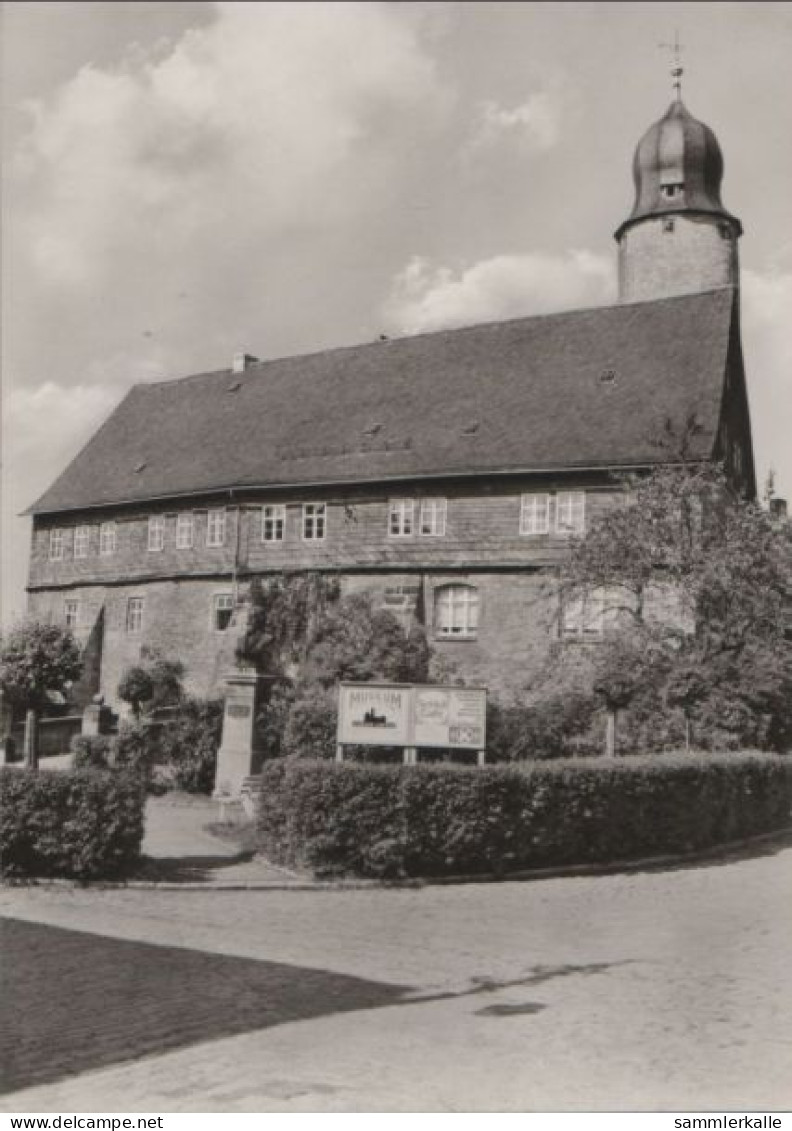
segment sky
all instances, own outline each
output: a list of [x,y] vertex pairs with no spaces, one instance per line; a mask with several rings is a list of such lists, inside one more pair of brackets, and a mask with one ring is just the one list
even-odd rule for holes
[[725,156],[724,203],[745,225],[741,245],[743,338],[759,482],[773,469],[778,495],[792,495],[792,90],[792,3],[519,3],[260,3],[28,2],[2,5],[3,226],[2,257],[3,479],[2,515],[3,622],[22,616],[31,522],[18,516],[49,485],[133,384],[227,367],[239,348],[263,359],[439,328],[613,302],[617,296],[614,231],[632,208],[631,159],[639,138],[672,101],[669,43],[677,29],[683,46],[683,97],[689,111],[715,129]]

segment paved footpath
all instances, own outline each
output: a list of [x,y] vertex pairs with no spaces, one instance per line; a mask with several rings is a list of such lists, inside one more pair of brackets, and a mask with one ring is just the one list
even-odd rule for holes
[[30,1061],[48,1066],[51,1079],[6,1094],[4,1111],[426,1111],[789,1109],[792,1104],[792,977],[789,951],[792,934],[792,847],[786,842],[716,864],[627,874],[412,889],[221,891],[8,889],[0,893],[0,911],[11,920],[7,935],[24,943],[14,980],[45,1002],[41,1031],[65,1018],[60,1038],[30,1049]]

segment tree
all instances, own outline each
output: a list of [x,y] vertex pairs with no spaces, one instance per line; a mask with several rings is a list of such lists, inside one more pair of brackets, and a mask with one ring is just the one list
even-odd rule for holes
[[145,703],[147,711],[151,712],[160,707],[175,706],[181,703],[184,697],[182,682],[184,667],[181,661],[168,659],[158,649],[147,648],[143,650],[141,663],[131,666],[125,670],[118,685],[117,692],[120,699],[130,705],[136,718],[140,716]]
[[[587,534],[573,545],[560,570],[561,601],[598,591],[619,626],[637,629],[660,664],[667,704],[684,711],[688,741],[694,716],[712,725],[717,717],[734,740],[782,749],[792,741],[792,527],[778,522],[758,504],[735,495],[721,470],[708,464],[661,468],[647,477],[625,480],[618,504],[593,521]],[[645,666],[642,678],[651,678]]]
[[138,718],[141,713],[143,704],[151,699],[154,693],[154,684],[150,673],[143,667],[138,664],[125,670],[118,685],[117,692],[120,699],[130,705],[134,716]]
[[257,722],[260,738],[269,755],[333,749],[332,736],[335,732],[335,685],[342,680],[362,681],[429,682],[430,650],[423,631],[417,626],[408,633],[390,612],[376,608],[371,595],[364,593],[341,596],[338,581],[314,573],[286,575],[253,587],[251,617],[246,635],[237,650],[237,656],[272,677],[268,702]]
[[619,713],[627,708],[650,680],[657,668],[657,658],[653,653],[651,642],[642,634],[634,630],[612,636],[606,643],[594,666],[592,689],[607,711],[606,754],[612,757],[616,752],[617,725]]
[[81,676],[82,662],[79,647],[70,632],[54,624],[29,622],[13,629],[0,643],[0,688],[11,704],[26,709],[25,749],[27,766],[33,769],[38,767],[38,719],[50,693],[64,691]]
[[236,650],[237,659],[244,663],[249,663],[268,674],[285,674],[304,660],[308,640],[314,625],[330,605],[339,600],[340,588],[338,581],[315,572],[279,575],[265,583],[256,578],[251,584],[251,613],[246,634]]

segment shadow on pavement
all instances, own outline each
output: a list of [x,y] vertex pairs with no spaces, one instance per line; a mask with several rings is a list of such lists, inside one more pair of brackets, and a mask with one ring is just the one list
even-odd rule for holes
[[5,1019],[0,1036],[0,1091],[7,1092],[153,1054],[284,1023],[399,1003],[410,989],[316,969],[118,939],[12,919],[1,920],[3,957],[0,987]]
[[150,881],[176,883],[199,882],[209,879],[210,875],[225,868],[252,860],[255,853],[248,851],[241,851],[231,856],[225,855],[191,855],[168,857],[160,857],[144,856],[131,878]]
[[[575,965],[536,966],[519,978],[506,981],[474,976],[466,988],[425,993],[408,986],[367,980],[325,970],[120,939],[3,917],[0,921],[3,957],[0,986],[6,1021],[0,1034],[0,1092],[12,1092],[127,1061],[233,1035],[349,1011],[416,1005],[473,997],[539,984],[573,975],[593,975],[633,960]],[[545,1003],[531,1001],[513,1004],[494,1003],[477,1011],[479,1016],[504,1017],[535,1014],[547,1008]]]

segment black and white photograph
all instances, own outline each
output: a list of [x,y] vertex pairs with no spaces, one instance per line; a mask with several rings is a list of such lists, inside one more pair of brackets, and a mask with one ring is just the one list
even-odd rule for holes
[[667,1114],[663,1127],[774,1127],[792,1107],[792,305],[792,2],[325,0],[9,0],[2,4],[2,574],[0,640],[0,1105],[8,1126],[105,1127],[63,1120],[66,1113],[121,1113],[128,1127],[165,1128],[178,1114],[333,1113],[568,1113],[572,1127],[597,1113]]

